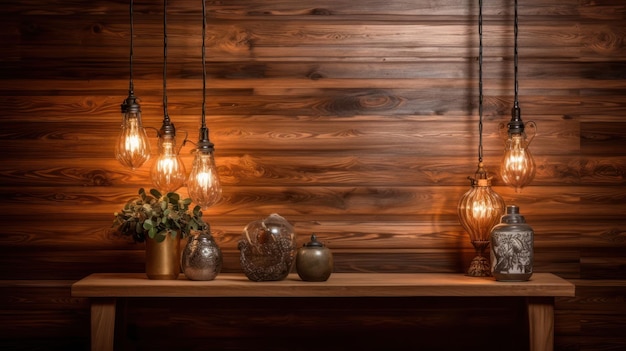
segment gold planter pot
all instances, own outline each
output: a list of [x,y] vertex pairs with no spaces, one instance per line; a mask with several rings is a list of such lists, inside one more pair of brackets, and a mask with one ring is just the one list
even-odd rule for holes
[[146,273],[149,279],[161,280],[172,279],[177,279],[181,272],[180,263],[180,236],[178,233],[175,238],[174,236],[168,234],[162,242],[157,242],[157,241],[148,237],[146,240],[146,258],[145,265]]

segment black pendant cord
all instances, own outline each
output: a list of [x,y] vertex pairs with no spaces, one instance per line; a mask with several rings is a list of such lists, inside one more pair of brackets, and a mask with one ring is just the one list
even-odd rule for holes
[[206,128],[206,77],[207,76],[206,71],[206,52],[205,54],[206,48],[205,44],[206,32],[206,1],[204,0],[202,2],[202,16],[203,20],[202,27],[202,69],[203,87],[202,91],[203,97],[202,101],[201,124],[201,128]]
[[514,105],[517,106],[519,105],[518,100],[518,94],[519,90],[518,81],[518,2],[519,1],[515,0],[514,5],[514,63]]
[[479,104],[478,108],[479,112],[479,136],[478,159],[479,163],[482,163],[483,159],[483,147],[482,143],[483,125],[483,82],[482,78],[483,74],[482,70],[483,62],[483,43],[482,39],[483,35],[482,25],[483,25],[482,11],[483,5],[483,1],[479,0],[479,15],[478,20],[479,26],[478,30],[479,34],[479,60],[478,58],[479,66]]
[[164,120],[164,124],[169,123],[168,105],[167,94],[167,45],[168,41],[167,34],[167,0],[164,0],[163,17],[163,102]]
[[518,14],[518,1],[516,0],[514,2],[514,75],[514,103],[511,112],[511,119],[507,125],[508,129],[507,131],[509,135],[524,133],[525,125],[521,117],[521,111],[518,98],[519,94],[518,71],[518,29],[519,25]]
[[[163,122],[161,128],[158,133],[159,136],[167,136],[172,138],[176,136],[176,130],[174,125],[171,121],[168,111],[167,84],[167,49],[168,45],[167,26],[167,0],[164,0],[163,15],[163,111],[164,117]],[[181,145],[180,148],[185,144],[186,136],[185,139]]]
[[134,47],[134,27],[133,12],[134,14],[133,7],[133,0],[131,0],[129,5],[130,29],[130,45],[129,64],[130,68],[129,79],[129,96],[132,96],[134,93],[133,70],[133,59],[134,53],[133,49]]
[[206,0],[202,0],[202,16],[203,20],[202,29],[202,77],[203,81],[202,98],[202,103],[201,126],[199,130],[199,140],[196,148],[203,153],[209,153],[214,151],[214,144],[209,139],[209,131],[206,125],[206,75],[207,77],[206,68],[206,47],[205,43],[206,39]]
[[140,108],[138,100],[134,93],[133,70],[134,46],[134,37],[133,0],[131,0],[129,4],[130,32],[129,64],[129,82],[128,95],[121,105],[121,111],[124,115],[130,112],[135,113],[140,112]]

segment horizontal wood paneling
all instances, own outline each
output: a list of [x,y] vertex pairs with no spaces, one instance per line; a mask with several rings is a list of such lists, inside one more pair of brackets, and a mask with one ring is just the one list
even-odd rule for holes
[[[29,277],[20,277],[20,280],[7,280],[7,276],[3,274],[0,283],[0,323],[2,327],[0,331],[0,345],[3,349],[20,350],[87,350],[89,345],[89,303],[86,299],[70,297],[70,290],[73,280],[22,280]],[[13,267],[19,267],[21,262],[17,262]]]
[[[299,246],[314,232],[334,252],[336,272],[459,272],[465,269],[474,252],[456,216],[456,205],[476,168],[478,135],[478,65],[477,2],[466,0],[417,1],[375,0],[256,1],[230,0],[207,3],[207,124],[216,147],[216,165],[225,191],[222,201],[205,212],[224,255],[224,272],[240,272],[238,245],[244,225],[276,211],[296,225]],[[3,4],[0,61],[0,158],[1,231],[0,241],[0,349],[51,350],[88,349],[88,301],[69,297],[70,282],[93,272],[143,272],[144,249],[111,231],[112,215],[142,187],[149,187],[149,164],[134,172],[121,167],[112,155],[120,121],[120,105],[127,94],[129,41],[128,2],[117,0],[10,0]],[[626,193],[626,52],[623,1],[530,0],[519,3],[519,98],[524,120],[537,122],[538,133],[530,146],[538,167],[534,182],[520,193],[504,186],[497,173],[503,146],[497,125],[508,122],[513,99],[513,0],[484,3],[484,156],[496,190],[509,203],[517,204],[535,230],[535,271],[553,273],[577,283],[577,297],[557,299],[555,350],[619,350],[625,347],[623,314]],[[487,325],[522,341],[511,346],[525,348],[523,332],[513,326],[519,316],[495,302],[484,302],[495,308],[485,317],[475,317],[475,309],[464,302],[454,305],[455,313],[443,315],[441,301],[432,300],[432,305],[406,311],[400,306],[365,309],[353,319],[343,305],[303,307],[304,301],[289,302],[296,313],[281,314],[255,304],[234,310],[232,301],[213,315],[176,306],[155,309],[148,305],[128,306],[128,323],[120,325],[119,349],[170,348],[188,339],[189,349],[207,342],[203,331],[210,330],[224,349],[242,349],[262,342],[260,324],[289,329],[290,339],[262,345],[286,350],[300,344],[305,332],[339,310],[345,313],[325,330],[355,341],[355,321],[373,338],[358,339],[360,348],[423,347],[454,332],[457,336],[448,346],[457,350]],[[202,88],[200,0],[179,0],[168,3],[168,109],[182,139],[196,140],[201,112]],[[158,129],[162,119],[163,69],[162,1],[135,0],[134,81],[146,125]],[[190,167],[192,142],[182,148],[182,160]],[[165,321],[155,317],[173,308],[182,313]],[[161,343],[148,336],[156,333],[171,337]],[[407,333],[421,338],[396,344]],[[471,318],[475,328],[459,322]],[[259,313],[251,318],[244,310]],[[481,349],[500,344],[481,344]]]
[[[177,347],[193,350],[206,349],[206,337],[211,338],[210,346],[220,349],[243,349],[231,340],[234,335],[262,349],[275,350],[307,350],[320,349],[341,350],[348,346],[366,350],[430,348],[455,349],[464,347],[497,350],[503,342],[511,344],[511,350],[523,350],[528,348],[524,328],[515,328],[518,319],[523,317],[524,310],[519,301],[508,299],[471,300],[474,304],[465,299],[453,299],[446,303],[433,299],[399,299],[391,304],[375,299],[361,298],[352,300],[348,306],[343,299],[325,299],[321,301],[293,298],[287,300],[267,299],[254,299],[249,302],[241,302],[235,299],[189,299],[173,304],[169,301],[152,300],[150,305],[139,299],[129,299],[125,314],[128,325],[126,343],[117,346],[121,349],[147,348],[165,350],[173,346],[169,343],[156,343],[149,335],[169,335]],[[470,325],[492,328],[491,319],[507,316],[496,328],[500,331],[492,338],[498,342],[486,343],[473,337],[466,327]],[[151,323],[144,329],[142,320],[148,315],[170,316],[167,329],[159,323]],[[429,334],[440,328],[459,331],[458,338],[433,339]],[[321,340],[310,337],[312,330],[324,336]],[[440,309],[451,308],[453,314],[441,315]],[[490,303],[492,308],[485,310],[479,306]],[[278,329],[283,333],[278,337],[273,336]],[[329,314],[335,316],[330,320],[326,319]],[[404,338],[409,333],[412,338]]]

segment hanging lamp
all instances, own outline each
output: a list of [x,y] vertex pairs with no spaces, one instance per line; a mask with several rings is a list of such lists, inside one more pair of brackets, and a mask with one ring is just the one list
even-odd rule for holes
[[117,139],[115,152],[116,158],[122,165],[133,170],[142,166],[150,158],[150,144],[145,130],[142,124],[141,115],[141,110],[138,99],[134,94],[133,69],[133,40],[134,36],[133,13],[133,0],[130,0],[129,10],[130,14],[130,45],[129,62],[130,70],[128,96],[121,105],[122,119],[122,123],[121,130]]
[[202,91],[203,97],[202,101],[201,122],[201,126],[199,130],[199,139],[195,153],[194,159],[190,176],[188,182],[188,193],[193,202],[205,209],[213,205],[221,198],[222,190],[214,158],[214,145],[209,139],[209,131],[206,125],[206,57],[205,51],[206,23],[206,7],[205,0],[202,0],[202,17],[203,21],[202,30],[202,67],[203,87]]
[[505,210],[504,200],[491,187],[491,179],[483,163],[482,131],[483,127],[483,93],[482,70],[483,59],[482,28],[482,0],[479,0],[479,14],[478,18],[479,44],[479,129],[478,165],[474,178],[470,177],[471,187],[461,198],[458,205],[458,213],[461,225],[468,233],[472,244],[475,250],[475,255],[470,264],[467,274],[471,276],[491,276],[489,262],[483,253],[489,244],[489,237],[492,227],[498,223]]
[[164,0],[163,19],[163,54],[163,107],[164,117],[161,128],[158,132],[158,143],[159,153],[158,157],[155,161],[151,170],[151,176],[154,187],[164,193],[170,192],[174,192],[184,184],[186,176],[184,164],[179,155],[180,147],[177,146],[176,139],[176,129],[174,124],[170,119],[168,112],[167,87],[167,0]]
[[505,147],[504,153],[500,167],[501,177],[506,184],[515,188],[516,192],[521,192],[522,188],[528,185],[534,178],[536,172],[534,159],[528,147],[536,134],[536,124],[531,121],[525,124],[522,120],[518,97],[519,86],[518,79],[518,2],[515,0],[514,27],[514,104],[512,110],[512,117],[508,124],[500,123],[500,133],[504,141]]

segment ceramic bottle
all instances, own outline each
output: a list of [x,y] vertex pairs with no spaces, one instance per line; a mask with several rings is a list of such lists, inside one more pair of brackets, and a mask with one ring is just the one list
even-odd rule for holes
[[300,278],[305,281],[326,281],[331,275],[333,268],[333,258],[331,250],[316,239],[316,235],[313,234],[310,241],[299,248],[296,257],[296,269]]
[[515,205],[509,205],[506,209],[506,214],[501,217],[501,222],[492,228],[490,238],[491,274],[499,281],[525,281],[529,280],[533,272],[534,240],[534,232],[531,226],[527,224],[524,217],[520,214],[519,207]]

